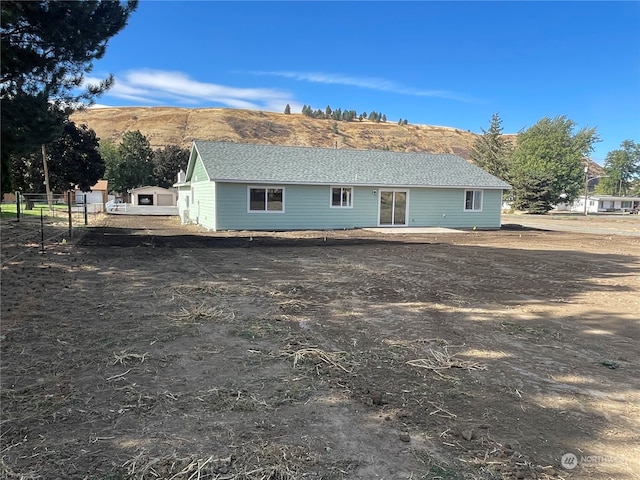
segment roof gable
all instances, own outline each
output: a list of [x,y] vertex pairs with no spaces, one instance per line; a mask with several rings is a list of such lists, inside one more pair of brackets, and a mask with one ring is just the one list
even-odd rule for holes
[[332,184],[353,185],[459,187],[509,189],[509,185],[496,177],[456,155],[395,152],[386,151],[335,149],[312,147],[265,145],[223,142],[195,141],[187,173],[189,181],[197,156],[201,159],[210,180],[220,182],[306,184]]

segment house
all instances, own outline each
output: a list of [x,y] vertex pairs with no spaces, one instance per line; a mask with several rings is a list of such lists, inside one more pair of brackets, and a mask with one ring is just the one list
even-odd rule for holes
[[139,206],[150,207],[154,206],[161,207],[171,207],[177,205],[177,195],[176,191],[157,186],[145,186],[129,190],[131,197],[131,204],[134,206]]
[[104,205],[108,200],[108,180],[99,180],[96,184],[92,186],[90,192],[83,192],[76,188],[75,193],[75,202],[78,204],[88,203],[86,204],[99,204]]
[[340,229],[387,226],[481,228],[495,229],[501,226],[502,191],[511,186],[476,166],[455,155],[391,152],[232,143],[226,142],[196,141],[192,146],[187,172],[181,172],[175,186],[178,190],[178,211],[183,223],[195,223],[212,230],[265,230]]
[[[640,211],[640,197],[615,196],[611,195],[599,195],[595,194],[587,196],[587,213],[622,212],[636,212]],[[585,195],[579,197],[573,202],[569,204],[564,204],[558,205],[557,209],[563,211],[569,211],[583,213],[585,212]]]

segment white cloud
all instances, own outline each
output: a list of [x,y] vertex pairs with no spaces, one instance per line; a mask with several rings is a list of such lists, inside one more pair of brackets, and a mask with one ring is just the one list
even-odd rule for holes
[[[172,104],[203,105],[212,103],[233,108],[273,111],[282,112],[287,103],[293,105],[293,99],[289,93],[281,90],[265,88],[241,88],[211,83],[200,82],[191,78],[183,72],[144,69],[131,71],[115,76],[115,82],[113,86],[106,94],[111,97],[115,97],[142,104],[164,104],[168,101]],[[93,83],[96,79],[87,79],[87,83]]]
[[273,71],[251,71],[250,74],[262,76],[275,76],[316,83],[345,85],[400,94],[429,97],[443,98],[466,102],[473,100],[461,94],[445,90],[425,90],[408,87],[393,81],[375,77],[361,77],[348,75],[317,72]]

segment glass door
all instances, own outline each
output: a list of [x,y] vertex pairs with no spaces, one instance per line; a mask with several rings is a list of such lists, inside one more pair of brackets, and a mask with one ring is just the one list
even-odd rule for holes
[[380,198],[379,223],[381,226],[390,225],[406,225],[407,219],[407,199],[408,193],[407,191],[385,190],[380,190]]

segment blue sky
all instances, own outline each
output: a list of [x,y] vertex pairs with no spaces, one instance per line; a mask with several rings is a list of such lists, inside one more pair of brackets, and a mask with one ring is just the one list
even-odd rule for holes
[[505,133],[516,133],[535,124],[540,118],[566,115],[580,127],[596,127],[602,140],[591,157],[599,163],[626,138],[640,143],[640,2],[301,2],[270,2],[156,1],[142,0],[126,28],[110,41],[104,58],[96,62],[88,80],[114,74],[117,83],[96,104],[108,106],[161,106],[242,108],[282,112],[287,102],[297,114],[305,103],[315,109],[333,108],[384,113],[391,123],[406,118],[410,123],[449,126],[478,133],[489,126],[492,113],[500,113]]

